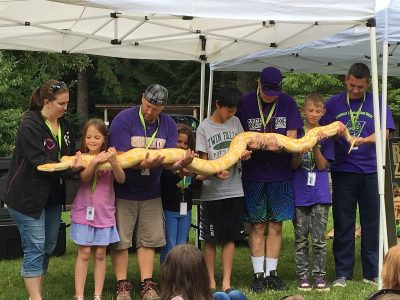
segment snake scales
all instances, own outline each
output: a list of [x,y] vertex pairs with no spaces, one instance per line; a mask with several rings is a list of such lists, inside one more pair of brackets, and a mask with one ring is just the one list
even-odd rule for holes
[[[312,148],[318,141],[318,135],[321,131],[328,137],[336,135],[342,126],[340,122],[336,121],[328,125],[314,128],[308,131],[305,136],[299,139],[292,139],[286,136],[280,134],[272,133],[244,132],[238,135],[233,139],[227,152],[224,156],[214,160],[205,160],[198,158],[194,158],[192,162],[186,169],[196,174],[205,175],[213,175],[223,170],[227,170],[233,166],[238,161],[250,143],[253,145],[256,138],[260,149],[273,135],[276,139],[278,145],[284,148],[286,152],[296,153]],[[165,156],[164,164],[170,164],[178,161],[184,158],[185,154],[184,150],[176,148],[160,149],[154,149],[134,148],[117,156],[118,162],[122,168],[129,168],[136,165],[142,161],[148,152],[150,157]],[[49,172],[65,170],[72,167],[74,156],[64,156],[59,163],[50,163],[37,166],[38,170]],[[111,170],[111,166],[108,161],[97,166],[99,170]],[[82,161],[84,168],[94,156],[88,155],[82,155]],[[350,143],[352,138],[346,129],[345,137]]]

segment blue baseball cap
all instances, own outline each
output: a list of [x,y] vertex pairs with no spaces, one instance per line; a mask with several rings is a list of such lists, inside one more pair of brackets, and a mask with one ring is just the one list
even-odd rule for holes
[[283,80],[282,74],[280,70],[274,67],[267,67],[262,70],[259,80],[264,94],[268,95],[269,96],[279,96],[282,92],[282,78]]

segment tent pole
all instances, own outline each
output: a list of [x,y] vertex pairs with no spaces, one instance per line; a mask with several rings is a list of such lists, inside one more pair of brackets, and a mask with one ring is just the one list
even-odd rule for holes
[[378,283],[378,289],[381,289],[382,285],[382,280],[380,275],[382,270],[383,258],[383,241],[385,238],[383,232],[384,194],[384,177],[382,149],[381,124],[380,120],[379,97],[378,82],[377,59],[376,38],[376,34],[375,19],[370,19],[367,24],[370,28],[370,35],[371,57],[372,80],[373,102],[375,135],[376,139],[375,144],[376,151],[377,169],[378,189],[380,204],[379,238],[379,265],[378,274],[379,278]]
[[205,60],[202,60],[201,63],[201,77],[200,96],[200,122],[202,122],[204,118],[204,113],[205,95],[205,64],[206,64]]
[[[386,159],[386,127],[387,113],[386,109],[387,103],[387,87],[388,65],[388,43],[386,40],[383,44],[383,50],[382,73],[382,118],[381,122],[382,138],[382,149],[383,165],[385,165]],[[383,247],[383,254],[385,255],[388,250],[387,228],[386,215],[386,211],[382,214],[383,220],[382,219],[383,225],[383,233],[385,237]],[[383,209],[386,209],[385,205],[383,205]]]
[[209,81],[209,89],[208,98],[207,113],[207,117],[210,117],[211,113],[212,100],[213,84],[213,77],[214,71],[212,70],[210,70]]

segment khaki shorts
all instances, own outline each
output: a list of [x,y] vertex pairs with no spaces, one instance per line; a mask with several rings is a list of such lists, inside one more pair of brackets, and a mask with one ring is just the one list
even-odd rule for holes
[[135,238],[136,248],[144,247],[149,248],[155,248],[164,246],[166,243],[164,231],[164,222],[161,198],[140,201],[120,199],[116,198],[116,220],[118,232],[120,237],[120,241],[109,246],[113,249],[124,250],[131,247],[133,234],[135,233]]

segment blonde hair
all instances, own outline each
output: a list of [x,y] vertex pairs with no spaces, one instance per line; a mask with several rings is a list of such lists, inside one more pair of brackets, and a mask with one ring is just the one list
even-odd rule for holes
[[305,97],[304,105],[306,105],[307,102],[310,102],[317,106],[320,105],[322,105],[323,108],[325,102],[322,94],[318,93],[311,93]]
[[383,287],[386,288],[396,289],[400,289],[400,245],[397,245],[390,248],[387,253],[384,259],[383,267],[382,272]]

